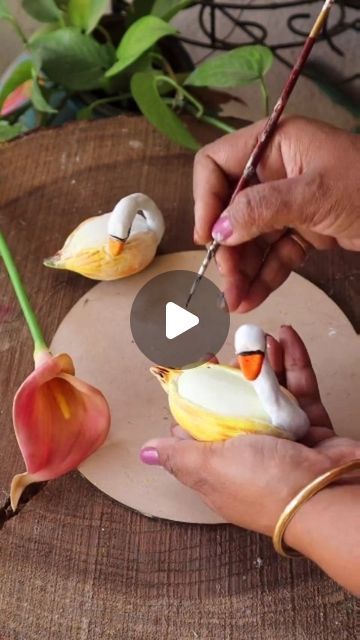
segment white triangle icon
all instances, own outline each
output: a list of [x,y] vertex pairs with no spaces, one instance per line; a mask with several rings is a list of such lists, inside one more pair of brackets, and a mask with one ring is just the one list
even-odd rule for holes
[[199,324],[199,317],[195,315],[173,302],[168,302],[166,305],[166,338],[170,340],[173,339],[191,329]]

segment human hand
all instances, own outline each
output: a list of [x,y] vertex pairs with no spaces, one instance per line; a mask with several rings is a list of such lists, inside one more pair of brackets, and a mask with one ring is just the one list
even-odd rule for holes
[[309,482],[332,467],[350,460],[360,455],[360,444],[346,438],[337,437],[333,431],[328,415],[321,402],[315,374],[305,347],[300,338],[291,327],[283,327],[280,332],[279,342],[269,337],[268,352],[270,361],[280,380],[298,400],[310,419],[312,425],[304,441],[299,443],[264,435],[242,435],[224,442],[204,443],[185,438],[178,426],[174,428],[172,438],[151,440],[142,448],[141,457],[144,463],[160,464],[181,482],[198,492],[205,502],[228,522],[272,536],[276,522],[287,503]]
[[[222,244],[216,255],[216,261],[224,280],[224,293],[230,311],[246,312],[260,304],[270,293],[284,282],[292,270],[300,266],[304,261],[308,248],[329,249],[337,245],[350,250],[360,250],[360,136],[348,133],[320,122],[295,117],[282,120],[257,170],[259,184],[248,188],[239,193],[231,206],[227,206],[238,179],[264,125],[263,120],[207,145],[196,155],[194,169],[195,226],[194,240],[202,245],[214,238]],[[295,231],[293,235],[284,231],[289,228]]]

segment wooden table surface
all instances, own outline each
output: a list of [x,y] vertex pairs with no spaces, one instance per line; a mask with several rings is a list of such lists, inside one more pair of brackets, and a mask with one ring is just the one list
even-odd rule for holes
[[[277,557],[268,538],[230,526],[194,526],[149,519],[110,500],[75,472],[48,484],[35,494],[14,517],[9,518],[8,493],[11,477],[24,468],[12,429],[11,404],[15,390],[32,368],[32,345],[3,268],[0,264],[0,490],[0,640],[355,640],[358,621],[355,599],[322,574],[318,568],[306,560],[289,561]],[[120,195],[142,190],[155,199],[167,217],[167,234],[160,251],[167,252],[192,248],[191,155],[169,143],[140,118],[123,118],[67,125],[61,130],[44,130],[0,147],[0,226],[6,234],[47,337],[51,338],[65,314],[92,283],[72,274],[43,268],[41,259],[59,248],[67,234],[85,217],[110,210]],[[330,295],[360,330],[360,255],[338,252],[311,256],[302,272]]]

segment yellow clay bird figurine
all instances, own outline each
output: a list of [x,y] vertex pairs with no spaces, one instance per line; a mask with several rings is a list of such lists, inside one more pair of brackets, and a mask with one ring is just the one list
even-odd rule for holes
[[73,271],[93,280],[116,280],[137,273],[150,264],[155,256],[157,248],[163,236],[165,228],[162,213],[152,199],[142,193],[135,193],[123,198],[119,201],[112,212],[90,218],[84,221],[70,234],[61,250],[52,257],[45,260],[44,264],[49,267]]
[[280,385],[266,355],[266,337],[262,329],[254,325],[244,325],[237,330],[235,337],[235,348],[240,369],[209,362],[196,367],[179,370],[158,366],[152,367],[151,371],[158,379],[168,395],[170,411],[175,419],[193,438],[203,441],[220,441],[246,433],[266,434],[294,440],[303,437],[309,426],[308,418],[292,395]]

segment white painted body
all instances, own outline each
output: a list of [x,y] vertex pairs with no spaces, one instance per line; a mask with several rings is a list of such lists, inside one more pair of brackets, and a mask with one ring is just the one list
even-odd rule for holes
[[260,375],[252,382],[252,384],[266,412],[270,417],[273,426],[286,430],[293,439],[298,439],[304,436],[309,427],[309,421],[307,416],[298,404],[296,400],[281,387],[266,355],[265,357]]

